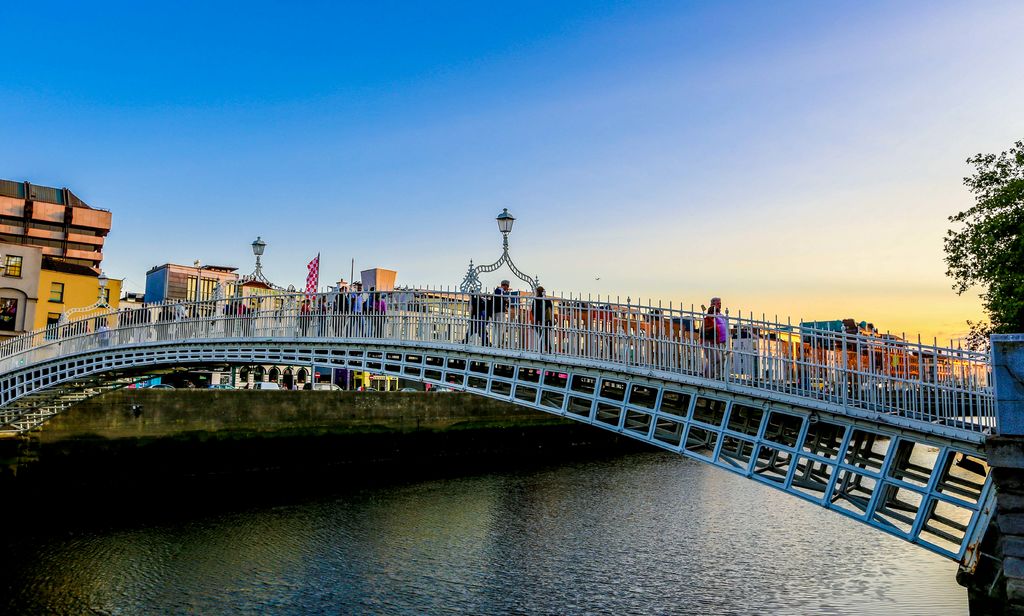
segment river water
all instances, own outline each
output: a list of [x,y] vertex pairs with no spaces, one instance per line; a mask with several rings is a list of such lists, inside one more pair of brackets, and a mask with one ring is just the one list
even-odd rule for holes
[[[955,583],[955,563],[749,480],[668,453],[642,452],[489,470],[470,467],[441,476],[356,483],[347,487],[318,484],[277,497],[274,490],[258,490],[260,497],[220,499],[174,486],[143,508],[132,506],[133,485],[120,486],[124,501],[77,499],[47,506],[46,514],[5,519],[0,548],[0,612],[23,614],[880,614],[967,614],[966,592]],[[19,506],[6,503],[8,514]]]

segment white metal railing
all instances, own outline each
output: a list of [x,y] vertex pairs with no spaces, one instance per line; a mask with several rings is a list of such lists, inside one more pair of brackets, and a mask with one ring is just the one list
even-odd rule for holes
[[528,351],[697,376],[849,407],[941,424],[973,432],[996,430],[988,354],[891,338],[826,331],[742,313],[716,316],[672,307],[603,301],[570,294],[539,299],[532,296],[480,295],[429,289],[404,289],[386,293],[297,294],[223,299],[203,302],[150,304],[142,307],[98,312],[19,336],[0,344],[0,374],[72,353],[160,341],[236,338],[335,338],[485,345],[511,351]]

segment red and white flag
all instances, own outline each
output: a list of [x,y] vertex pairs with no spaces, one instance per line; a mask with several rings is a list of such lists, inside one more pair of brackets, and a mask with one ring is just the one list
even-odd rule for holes
[[319,277],[320,255],[319,252],[317,256],[307,264],[306,293],[308,297],[316,293],[318,289]]

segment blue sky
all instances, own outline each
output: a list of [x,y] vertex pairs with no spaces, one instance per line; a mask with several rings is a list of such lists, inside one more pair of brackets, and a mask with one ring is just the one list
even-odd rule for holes
[[70,188],[89,203],[115,213],[103,268],[141,291],[147,268],[165,262],[230,264],[251,271],[250,243],[258,234],[267,240],[266,271],[274,282],[300,284],[309,258],[322,252],[323,283],[356,267],[391,266],[405,283],[456,284],[470,260],[495,260],[501,243],[492,218],[506,206],[519,218],[511,239],[515,261],[551,288],[699,303],[718,293],[735,309],[817,318],[867,318],[887,328],[948,336],[964,331],[963,319],[979,317],[976,298],[956,298],[943,274],[941,243],[947,216],[972,203],[960,184],[969,154],[1005,149],[1024,136],[1024,6],[1019,3],[863,2],[827,3],[378,3],[350,6],[333,3],[20,3],[6,7],[0,28],[7,51],[0,66],[0,177]]

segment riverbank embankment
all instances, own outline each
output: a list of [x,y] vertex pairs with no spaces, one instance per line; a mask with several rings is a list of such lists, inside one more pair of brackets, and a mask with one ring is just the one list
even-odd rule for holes
[[30,486],[109,485],[151,486],[155,483],[188,479],[278,473],[283,477],[371,478],[378,475],[407,475],[469,465],[491,468],[643,448],[635,441],[542,412],[469,394],[412,392],[374,393],[323,391],[195,390],[143,390],[123,389],[85,401],[51,420],[26,441],[5,444],[3,465],[9,478],[17,476],[16,483]]

